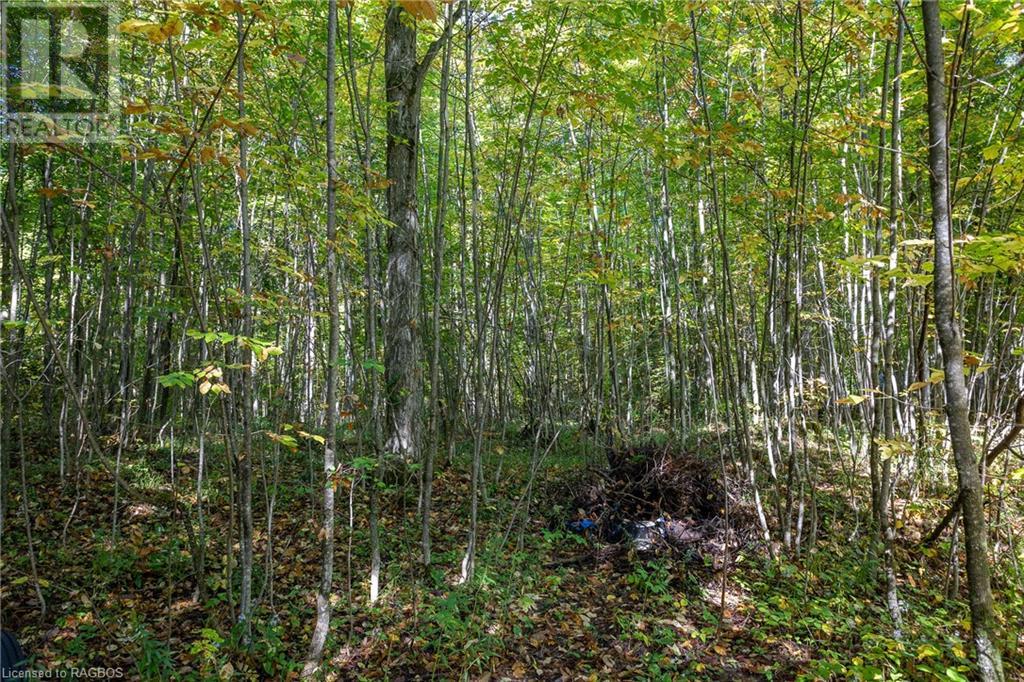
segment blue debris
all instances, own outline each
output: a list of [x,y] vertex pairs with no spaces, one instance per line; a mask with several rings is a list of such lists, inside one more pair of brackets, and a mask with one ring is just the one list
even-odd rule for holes
[[569,530],[579,533],[584,533],[596,525],[589,517],[579,520],[567,523]]

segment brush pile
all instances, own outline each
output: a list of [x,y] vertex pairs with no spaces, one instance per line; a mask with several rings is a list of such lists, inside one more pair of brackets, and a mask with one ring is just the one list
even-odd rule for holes
[[[570,519],[563,525],[569,530],[600,541],[644,554],[667,551],[698,558],[709,555],[717,562],[725,553],[727,541],[731,551],[753,538],[753,517],[730,477],[728,489],[719,470],[714,467],[711,459],[691,452],[681,452],[665,446],[638,445],[611,448],[607,450],[608,469],[593,470],[588,478],[570,485],[570,490],[564,491],[562,499],[571,499]],[[727,500],[730,514],[727,534],[725,514]]]

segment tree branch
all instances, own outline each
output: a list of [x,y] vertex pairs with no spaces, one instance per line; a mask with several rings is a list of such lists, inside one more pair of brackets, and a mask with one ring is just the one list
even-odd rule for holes
[[429,46],[426,52],[416,67],[414,93],[420,92],[421,87],[431,63],[445,42],[450,39],[454,24],[458,21],[462,14],[463,8],[461,3],[457,10],[446,21],[442,35],[433,41]]
[[[984,467],[990,466],[998,456],[1008,449],[1024,428],[1024,394],[1018,398],[1015,409],[1014,418],[1014,424],[999,443],[994,446],[984,458]],[[959,492],[952,505],[937,526],[925,539],[922,544],[928,546],[935,542],[952,521],[959,510],[962,502]]]

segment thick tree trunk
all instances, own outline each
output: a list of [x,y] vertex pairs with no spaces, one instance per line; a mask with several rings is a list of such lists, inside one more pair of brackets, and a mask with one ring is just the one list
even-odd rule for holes
[[[390,223],[387,239],[387,262],[385,280],[384,362],[387,420],[383,455],[394,455],[407,464],[419,461],[421,450],[422,383],[420,321],[421,254],[417,191],[417,150],[420,134],[420,101],[426,71],[442,45],[450,36],[451,29],[461,10],[450,18],[441,37],[433,41],[420,61],[416,55],[417,33],[415,17],[409,16],[401,3],[393,2],[388,9],[385,21],[385,86],[387,105],[386,177],[388,181],[387,210]],[[371,492],[371,603],[378,593],[380,566],[377,517],[379,506],[377,489],[374,483]],[[423,5],[434,6],[425,0]]]
[[398,455],[407,462],[416,461],[420,445],[420,416],[422,397],[419,330],[421,271],[416,179],[417,175],[416,157],[419,132],[421,76],[416,57],[416,28],[411,16],[397,3],[389,8],[386,19],[385,78],[388,108],[386,158],[388,218],[391,224],[388,232],[385,292],[385,376],[387,401],[386,452]]
[[994,639],[994,613],[988,562],[986,522],[983,505],[983,490],[974,452],[968,415],[968,399],[964,377],[963,351],[960,328],[954,318],[954,288],[947,151],[947,132],[942,33],[938,2],[922,2],[926,51],[929,130],[929,161],[935,255],[934,280],[935,318],[945,369],[946,410],[957,472],[962,505],[973,636],[981,680],[1000,682],[1004,677],[1000,653]]

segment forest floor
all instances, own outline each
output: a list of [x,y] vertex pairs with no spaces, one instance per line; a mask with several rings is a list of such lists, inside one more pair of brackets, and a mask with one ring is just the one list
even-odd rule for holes
[[[939,499],[903,514],[900,588],[906,609],[903,639],[894,638],[873,559],[841,492],[819,494],[817,544],[802,554],[773,562],[762,546],[737,547],[724,577],[721,558],[699,552],[638,554],[634,551],[602,552],[600,541],[569,531],[565,525],[577,512],[562,494],[594,458],[584,455],[578,441],[567,437],[543,460],[533,498],[534,519],[506,533],[527,479],[531,451],[525,446],[490,447],[476,580],[470,587],[457,585],[467,531],[468,468],[464,452],[440,468],[435,485],[433,567],[427,572],[418,565],[418,519],[415,492],[384,491],[381,524],[383,570],[381,599],[368,605],[369,546],[364,488],[356,485],[353,532],[349,533],[349,487],[340,487],[336,603],[326,665],[327,679],[546,679],[929,679],[962,680],[972,678],[964,589],[956,600],[943,597],[948,546],[922,551],[912,543],[915,521],[924,528],[942,512]],[[266,487],[257,485],[256,557],[265,557],[268,539],[273,541],[273,565],[258,561],[253,584],[258,603],[251,647],[243,647],[233,629],[225,542],[238,533],[228,517],[227,472],[214,456],[208,473],[206,594],[197,602],[183,514],[194,514],[196,451],[177,445],[173,487],[168,447],[126,452],[123,469],[138,498],[121,500],[117,543],[112,541],[113,485],[105,470],[89,467],[63,487],[46,483],[58,478],[35,470],[26,483],[38,577],[48,611],[40,613],[21,513],[8,522],[2,548],[3,627],[15,631],[40,670],[95,665],[122,668],[126,677],[140,679],[287,679],[295,677],[311,632],[321,553],[317,527],[308,520],[317,501],[304,454],[282,451],[272,533],[266,534]],[[997,592],[1010,677],[1024,665],[1024,595]],[[52,461],[51,453],[29,452],[35,461]],[[232,570],[232,594],[237,595],[238,570]]]

